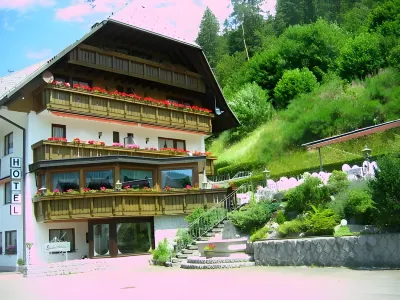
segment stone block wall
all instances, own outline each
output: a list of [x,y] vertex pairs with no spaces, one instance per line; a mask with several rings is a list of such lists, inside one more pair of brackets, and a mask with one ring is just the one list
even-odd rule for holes
[[400,234],[371,234],[369,235],[355,236],[338,238],[330,237],[311,238],[280,240],[272,240],[257,242],[253,244],[254,252],[254,257],[256,265],[275,266],[328,266],[337,267],[341,266],[359,268],[361,267],[370,268],[376,267],[381,268],[400,268]]
[[186,217],[183,215],[176,216],[158,216],[154,217],[155,244],[157,248],[158,243],[166,238],[171,243],[173,243],[177,232],[179,228],[187,228],[188,225],[184,219]]

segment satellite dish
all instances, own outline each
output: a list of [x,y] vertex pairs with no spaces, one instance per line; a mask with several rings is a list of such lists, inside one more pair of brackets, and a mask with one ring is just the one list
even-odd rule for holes
[[44,82],[48,83],[52,83],[54,81],[54,77],[52,73],[49,71],[45,71],[42,75],[42,80],[43,78]]

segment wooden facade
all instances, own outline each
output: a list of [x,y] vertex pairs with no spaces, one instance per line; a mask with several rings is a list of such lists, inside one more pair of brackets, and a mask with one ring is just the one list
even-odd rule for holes
[[69,53],[69,63],[75,64],[88,67],[119,74],[138,78],[178,87],[198,92],[205,93],[205,85],[200,74],[180,69],[175,66],[170,66],[141,58],[110,51],[106,51],[97,47],[81,44]]
[[40,111],[46,109],[56,111],[61,111],[119,120],[156,125],[163,127],[193,131],[200,132],[208,134],[212,133],[212,115],[204,113],[191,111],[186,111],[170,106],[137,100],[124,98],[111,95],[91,92],[70,88],[62,87],[58,87],[54,85],[46,85],[34,92],[35,110]]
[[[186,153],[179,153],[167,151],[163,151],[140,149],[132,149],[109,146],[102,146],[92,145],[85,143],[63,142],[56,142],[43,140],[36,143],[31,147],[33,152],[33,163],[43,161],[68,159],[111,156],[123,156],[155,158],[189,157]],[[205,165],[200,163],[198,168],[201,172],[205,167],[206,175],[214,175],[214,161],[218,158],[209,156],[205,160]]]
[[76,195],[72,194],[65,194],[57,196],[53,196],[37,197],[33,199],[36,219],[38,222],[61,221],[76,219],[92,219],[122,217],[131,217],[186,214],[190,213],[196,208],[205,208],[210,207],[215,203],[222,200],[226,195],[226,189],[216,189],[214,190],[194,190],[178,192],[114,192],[106,193],[98,192],[93,194],[89,193]]

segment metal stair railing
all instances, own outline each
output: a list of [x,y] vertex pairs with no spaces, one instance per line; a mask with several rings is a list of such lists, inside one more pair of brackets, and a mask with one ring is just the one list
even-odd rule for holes
[[175,252],[177,253],[186,248],[194,241],[198,240],[201,237],[223,221],[227,217],[227,213],[235,210],[239,207],[236,200],[236,193],[241,192],[248,191],[249,187],[248,184],[243,184],[238,188],[234,191],[228,195],[222,200],[217,203],[212,207],[208,209],[196,220],[191,224],[187,230],[188,234],[191,236],[192,240],[191,242],[178,242],[175,246]]

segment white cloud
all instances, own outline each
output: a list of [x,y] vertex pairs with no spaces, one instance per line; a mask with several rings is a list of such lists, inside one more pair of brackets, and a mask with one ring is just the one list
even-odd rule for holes
[[29,59],[38,60],[42,60],[48,58],[52,56],[52,50],[47,48],[46,49],[42,49],[38,51],[34,51],[30,50],[27,52],[25,56]]
[[[221,23],[221,28],[224,21],[231,13],[230,0],[135,0],[131,1],[121,0],[95,0],[93,3],[94,7],[83,0],[74,0],[69,6],[56,10],[56,19],[63,21],[88,22],[89,17],[93,16],[105,18],[113,12],[118,11],[111,18],[166,35],[188,41],[194,41],[197,36],[200,24],[204,11],[207,6],[211,9]],[[274,13],[275,9],[276,0],[267,0],[263,6],[264,10]]]
[[55,0],[0,0],[0,10],[9,10],[26,11],[33,8],[40,7],[48,7],[53,6],[56,4]]

